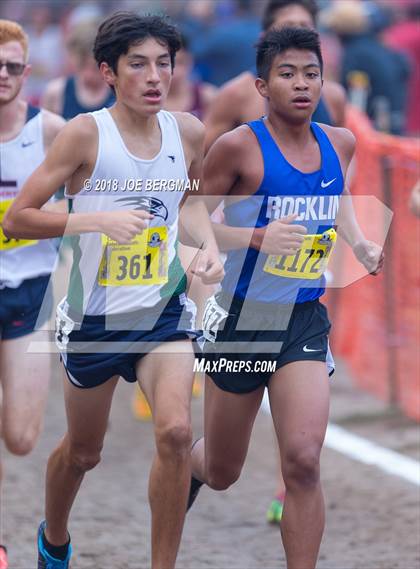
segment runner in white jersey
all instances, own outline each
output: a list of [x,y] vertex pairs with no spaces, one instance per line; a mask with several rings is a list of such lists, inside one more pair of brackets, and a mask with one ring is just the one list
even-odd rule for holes
[[[115,314],[143,308],[154,307],[164,296],[168,296],[166,282],[173,282],[177,274],[179,282],[183,276],[176,252],[179,206],[190,183],[177,120],[171,113],[161,110],[157,115],[162,140],[159,152],[153,159],[142,159],[132,154],[126,145],[111,112],[105,108],[90,114],[96,123],[100,142],[94,170],[90,178],[76,195],[67,190],[65,194],[70,201],[70,211],[77,213],[86,213],[94,211],[113,211],[119,208],[151,212],[153,217],[149,224],[148,236],[145,231],[143,237],[148,243],[149,258],[139,260],[140,275],[136,277],[136,267],[133,263],[132,253],[125,244],[116,249],[126,253],[113,272],[113,258],[102,261],[104,240],[99,233],[86,233],[75,238],[80,254],[74,262],[68,299],[70,305],[84,314]],[[150,261],[150,274],[142,274],[142,264],[146,263]],[[139,294],[138,284],[147,285],[142,287]]]
[[[39,569],[66,569],[69,565],[71,549],[67,525],[71,508],[84,474],[99,462],[113,394],[120,375],[128,381],[139,381],[152,409],[157,451],[152,467],[149,490],[152,519],[152,568],[174,568],[182,531],[190,478],[190,403],[193,374],[192,323],[185,296],[185,279],[176,255],[177,218],[181,199],[201,192],[187,190],[200,179],[204,139],[203,126],[194,116],[184,113],[170,114],[161,110],[168,92],[176,52],[180,45],[178,32],[162,18],[121,12],[111,16],[99,27],[94,52],[104,78],[116,92],[116,103],[111,109],[77,117],[66,125],[44,162],[32,176],[6,216],[4,228],[7,235],[23,238],[45,238],[65,234],[72,235],[74,258],[68,294],[58,310],[57,340],[61,348],[66,370],[64,389],[69,430],[49,459],[46,490],[46,521],[41,524],[38,537]],[[207,285],[221,281],[223,270],[206,208],[200,199],[185,201],[182,210],[183,226],[202,250],[196,272]],[[40,211],[42,206],[65,180],[72,213],[62,214]]]
[[[37,334],[34,330],[50,316],[52,305],[51,290],[46,294],[49,277],[56,263],[57,251],[53,241],[21,240],[7,238],[2,231],[2,220],[5,213],[19,193],[25,181],[44,159],[45,151],[64,123],[63,119],[51,113],[29,106],[21,97],[21,89],[30,71],[28,61],[28,39],[22,28],[14,22],[0,19],[0,397],[2,404],[0,411],[1,435],[7,449],[15,455],[25,455],[33,449],[40,431],[47,393],[50,368],[50,358],[48,354],[29,354],[26,349]],[[7,568],[7,557],[4,548],[0,545],[0,569]]]

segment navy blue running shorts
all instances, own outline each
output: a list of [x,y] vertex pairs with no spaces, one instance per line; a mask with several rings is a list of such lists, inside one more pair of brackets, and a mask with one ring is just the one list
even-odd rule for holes
[[41,326],[47,321],[51,314],[53,303],[51,288],[47,287],[51,276],[47,275],[25,280],[16,288],[5,287],[0,289],[0,340],[7,340],[14,339],[31,334],[36,328]]
[[328,373],[332,374],[334,370],[334,363],[329,347],[328,337],[331,325],[328,318],[326,307],[317,300],[291,305],[283,305],[250,301],[243,302],[240,298],[228,295],[221,291],[208,300],[203,319],[203,336],[198,341],[202,348],[200,359],[200,366],[220,389],[234,393],[249,393],[268,383],[274,372],[286,364],[297,361],[315,361],[326,362]]
[[195,313],[195,304],[183,294],[164,300],[154,307],[134,311],[130,313],[105,316],[99,315],[87,315],[83,317],[73,312],[65,300],[61,302],[57,308],[56,331],[56,340],[68,378],[73,385],[82,388],[91,388],[102,384],[115,375],[122,376],[128,383],[137,381],[135,367],[137,361],[157,346],[165,342],[196,338],[194,329]]

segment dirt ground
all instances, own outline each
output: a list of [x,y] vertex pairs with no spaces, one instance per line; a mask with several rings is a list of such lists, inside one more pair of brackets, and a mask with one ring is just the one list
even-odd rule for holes
[[[147,478],[154,450],[151,424],[134,421],[129,410],[132,386],[120,381],[113,405],[111,423],[101,464],[87,476],[72,513],[70,528],[75,549],[73,569],[142,569],[150,566],[149,526],[150,516],[147,501]],[[420,565],[420,488],[408,482],[383,472],[376,467],[361,464],[332,450],[323,449],[323,478],[327,509],[327,523],[318,565],[318,569],[418,569]],[[247,463],[240,481],[228,492],[218,493],[204,489],[187,519],[177,565],[178,569],[278,569],[286,567],[278,528],[269,526],[265,520],[265,512],[273,492],[276,465],[270,416],[262,411],[257,419]],[[47,457],[65,428],[59,366],[55,365],[45,429],[35,452],[27,458],[4,456],[6,477],[3,493],[2,535],[9,548],[11,569],[36,569],[35,533],[43,512],[44,486],[43,479]],[[332,421],[349,430],[414,458],[419,458],[419,430],[417,426],[370,397],[354,391],[342,364],[332,385]],[[194,433],[201,434],[202,399],[193,401]]]

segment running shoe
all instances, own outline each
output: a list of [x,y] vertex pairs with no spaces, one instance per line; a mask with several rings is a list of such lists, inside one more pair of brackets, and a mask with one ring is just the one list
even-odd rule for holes
[[61,560],[53,557],[47,552],[44,546],[42,537],[46,526],[46,522],[42,521],[39,527],[38,534],[38,569],[69,569],[70,565],[69,564],[72,553],[72,546],[70,542],[68,552],[65,560]]
[[266,514],[266,518],[269,523],[274,524],[279,524],[282,518],[284,503],[284,498],[279,497],[275,497],[272,501]]
[[8,569],[9,567],[8,561],[7,550],[5,546],[1,545],[0,546],[0,569]]

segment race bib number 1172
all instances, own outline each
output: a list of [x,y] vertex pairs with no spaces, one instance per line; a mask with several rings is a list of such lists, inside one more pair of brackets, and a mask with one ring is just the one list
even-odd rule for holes
[[321,277],[327,266],[329,258],[337,237],[335,230],[332,228],[321,234],[309,235],[305,235],[303,243],[299,250],[293,255],[269,255],[264,266],[264,271],[271,274],[288,278],[313,279],[317,279]]

